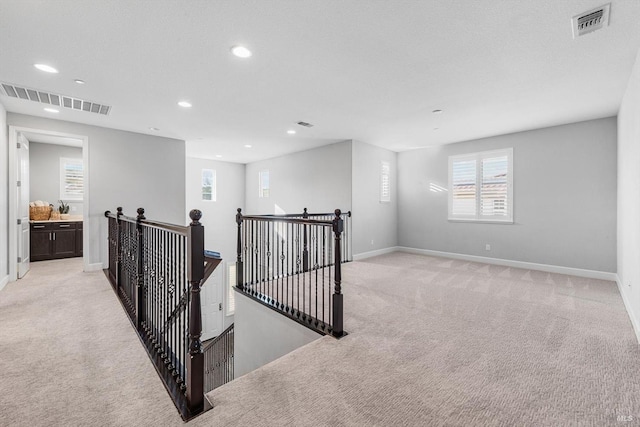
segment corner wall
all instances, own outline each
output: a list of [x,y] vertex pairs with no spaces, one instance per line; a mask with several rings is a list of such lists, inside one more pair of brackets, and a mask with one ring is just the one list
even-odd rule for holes
[[[617,171],[616,144],[616,118],[613,117],[399,153],[398,160],[400,198],[399,211],[399,245],[403,247],[587,270],[612,273],[616,271],[616,175]],[[498,149],[514,147],[514,224],[497,224],[448,221],[448,191],[430,192],[431,183],[448,189],[448,156]],[[491,250],[485,251],[485,244],[490,244]]]
[[618,162],[617,189],[618,195],[617,216],[618,220],[617,224],[618,240],[617,248],[618,260],[617,264],[618,278],[618,285],[640,343],[640,191],[640,51],[639,51],[618,115]]
[[[54,205],[54,210],[58,208],[60,196],[60,158],[66,158],[83,160],[82,147],[77,147],[60,145],[45,143],[29,142],[29,175],[30,197],[31,201],[39,200],[48,202]],[[71,210],[69,213],[73,215],[82,215],[83,211],[83,201],[63,200],[69,205]]]
[[89,232],[90,250],[89,264],[101,268],[107,260],[107,224],[103,214],[107,210],[114,211],[120,205],[126,215],[135,216],[137,207],[144,207],[146,218],[177,224],[186,224],[185,191],[185,141],[68,122],[19,114],[9,113],[6,120],[9,125],[87,136],[89,149],[89,206],[90,228],[84,232]]
[[8,282],[9,277],[8,266],[8,239],[10,228],[8,213],[8,138],[7,115],[4,107],[0,102],[0,291]]
[[[351,209],[352,179],[351,141],[342,142],[252,163],[246,164],[245,214],[301,213],[305,207],[312,213],[331,213],[337,208],[347,211]],[[258,173],[263,170],[269,170],[270,180],[270,195],[266,198],[258,198]]]
[[[355,259],[383,253],[396,247],[398,243],[398,214],[397,153],[369,144],[353,140],[352,144],[353,148],[352,161],[352,205],[353,217],[352,221],[353,251]],[[390,162],[390,202],[380,202],[381,161]]]

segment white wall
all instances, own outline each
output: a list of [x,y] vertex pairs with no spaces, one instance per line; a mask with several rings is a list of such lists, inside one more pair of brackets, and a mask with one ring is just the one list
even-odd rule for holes
[[[54,205],[54,209],[58,209],[60,196],[60,158],[65,158],[78,159],[82,162],[82,148],[78,147],[60,145],[44,143],[30,142],[29,147],[29,161],[30,167],[29,171],[30,201],[40,200],[46,201]],[[75,201],[63,200],[70,205],[70,214],[77,215],[82,215],[83,211],[83,205],[82,201]]]
[[639,51],[618,115],[618,174],[617,178],[618,206],[617,212],[618,220],[617,268],[620,289],[639,341],[640,340],[640,168],[640,52]]
[[[372,253],[397,246],[398,228],[397,220],[398,206],[397,167],[397,153],[355,140],[351,143],[353,147],[352,164],[352,207],[353,215],[352,219],[353,253],[356,259],[364,254]],[[380,202],[380,177],[382,160],[390,163],[390,170],[391,202]]]
[[4,107],[0,102],[0,290],[4,287],[8,281],[8,239],[9,231],[8,208],[8,139],[7,114]]
[[[201,221],[205,229],[205,249],[220,252],[223,262],[218,268],[223,270],[221,285],[227,285],[227,265],[236,263],[236,255],[237,231],[235,217],[237,208],[244,208],[245,176],[245,165],[211,160],[187,157],[186,162],[186,202],[187,210],[198,209],[202,211],[203,215]],[[216,201],[203,201],[201,196],[202,180],[202,169],[212,169],[216,171]],[[228,327],[233,321],[233,316],[224,316],[224,328]],[[226,314],[226,292],[230,292],[226,287],[221,292]]]
[[236,292],[236,319],[234,329],[235,350],[234,361],[234,369],[236,378],[254,370],[296,349],[322,337],[321,335],[313,331],[261,304],[251,300],[240,292]]
[[[337,208],[347,211],[351,209],[352,179],[351,141],[342,142],[292,154],[252,163],[246,165],[246,207],[245,214],[276,214],[276,205],[287,213],[301,213],[305,207],[312,213],[331,213]],[[266,198],[258,198],[258,173],[263,170],[270,170],[270,196]]]
[[185,145],[184,141],[93,126],[12,113],[8,113],[7,118],[8,125],[87,136],[89,148],[89,216],[91,221],[89,233],[90,247],[90,264],[101,264],[107,262],[107,225],[103,211],[110,210],[114,213],[117,206],[122,206],[126,215],[135,216],[137,207],[145,207],[147,218],[177,224],[185,224]]
[[[617,172],[616,141],[616,118],[612,117],[578,123],[399,153],[398,160],[400,201],[399,206],[399,246],[414,248],[606,272],[616,272],[616,176]],[[448,156],[502,148],[514,147],[514,221],[513,225],[448,222],[447,217],[447,192],[430,192],[430,182],[448,188]],[[491,251],[485,251],[485,244],[491,244]]]

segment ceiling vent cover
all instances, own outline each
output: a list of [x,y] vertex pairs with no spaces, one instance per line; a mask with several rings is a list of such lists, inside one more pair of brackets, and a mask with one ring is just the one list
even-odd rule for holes
[[572,19],[573,37],[576,38],[608,26],[609,19],[610,3],[597,8],[596,8],[575,16]]
[[63,95],[48,93],[43,91],[22,87],[7,83],[0,83],[0,94],[15,98],[34,101],[39,103],[67,108],[82,111],[106,115],[110,113],[112,107],[107,105],[92,102]]
[[310,127],[314,127],[312,126],[314,125],[306,122],[300,121],[296,123],[298,124],[298,125],[310,128]]

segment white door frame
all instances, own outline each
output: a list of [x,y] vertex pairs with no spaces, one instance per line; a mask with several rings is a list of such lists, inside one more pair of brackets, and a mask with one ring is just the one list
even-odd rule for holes
[[23,132],[34,133],[62,137],[72,138],[82,140],[82,146],[84,170],[83,175],[85,192],[83,198],[83,265],[84,271],[89,271],[90,258],[89,255],[90,248],[89,241],[90,227],[89,204],[89,143],[88,136],[72,134],[48,130],[9,125],[9,178],[8,182],[9,188],[9,265],[9,281],[13,281],[17,280],[17,268],[18,246],[16,229],[18,213],[17,198],[17,151],[18,135]]

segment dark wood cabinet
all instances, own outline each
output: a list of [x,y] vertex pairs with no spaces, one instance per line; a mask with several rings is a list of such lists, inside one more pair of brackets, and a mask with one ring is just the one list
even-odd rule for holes
[[44,222],[40,223],[32,223],[30,237],[30,257],[32,261],[55,259],[82,256],[82,232],[83,234],[82,222]]

